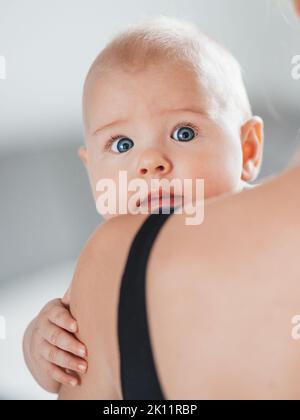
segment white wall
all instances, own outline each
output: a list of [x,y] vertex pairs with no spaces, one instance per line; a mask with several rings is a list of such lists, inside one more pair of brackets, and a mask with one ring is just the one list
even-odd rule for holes
[[293,55],[299,54],[300,26],[291,12],[291,2],[287,0],[153,0],[112,0],[108,1],[94,0],[0,0],[0,56],[6,57],[7,67],[7,81],[0,80],[0,150],[13,150],[30,145],[34,147],[46,144],[73,142],[73,138],[67,134],[71,130],[76,130],[81,136],[81,96],[83,81],[90,64],[100,50],[116,31],[142,17],[163,14],[188,18],[198,24],[199,28],[209,33],[231,49],[243,65],[248,88],[254,101],[264,106],[276,106],[278,102],[286,107],[299,108],[300,85],[291,78],[291,60]]

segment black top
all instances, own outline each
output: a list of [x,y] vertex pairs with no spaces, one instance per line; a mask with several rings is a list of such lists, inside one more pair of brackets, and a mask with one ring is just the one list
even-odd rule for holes
[[146,302],[146,271],[148,259],[154,242],[160,230],[169,217],[174,212],[174,208],[170,208],[168,214],[162,214],[160,209],[158,214],[153,213],[146,219],[137,233],[132,243],[121,282],[118,311],[118,333],[120,356],[121,378],[122,392],[124,400],[165,400],[159,381],[155,366],[152,350],[148,324]]

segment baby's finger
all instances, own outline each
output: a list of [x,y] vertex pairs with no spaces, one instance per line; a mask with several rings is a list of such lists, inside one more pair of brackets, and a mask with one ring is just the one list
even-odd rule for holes
[[44,329],[43,327],[42,336],[46,341],[52,345],[57,347],[60,349],[81,357],[85,357],[87,353],[85,346],[81,343],[71,334],[65,331],[60,328],[49,322],[49,323]]
[[75,387],[75,386],[79,384],[79,380],[75,373],[70,372],[66,372],[62,369],[50,363],[43,358],[41,357],[39,360],[39,365],[43,370],[48,377],[49,378],[60,384],[65,385],[70,385]]
[[77,377],[67,373],[61,368],[50,363],[45,361],[45,369],[46,373],[50,378],[59,383],[63,385],[68,385],[73,387],[78,386],[79,382]]
[[87,362],[81,359],[71,355],[70,353],[61,350],[45,341],[44,342],[41,347],[41,354],[44,359],[52,364],[56,365],[63,368],[83,374],[87,371]]
[[67,306],[71,305],[70,304],[71,298],[71,287],[69,287],[64,296],[62,299],[62,303]]
[[49,321],[58,326],[70,332],[75,333],[77,330],[77,323],[75,319],[71,316],[70,311],[61,304],[54,307],[49,311],[48,316]]

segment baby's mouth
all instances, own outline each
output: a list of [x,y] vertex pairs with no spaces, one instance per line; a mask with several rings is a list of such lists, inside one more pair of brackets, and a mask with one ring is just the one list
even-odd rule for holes
[[164,207],[173,207],[178,205],[182,205],[182,201],[183,197],[182,195],[174,195],[174,193],[170,193],[162,192],[162,190],[160,190],[158,194],[158,192],[150,192],[147,197],[141,200],[139,199],[136,204],[137,208],[141,207],[143,208],[147,207],[149,211],[152,209]]

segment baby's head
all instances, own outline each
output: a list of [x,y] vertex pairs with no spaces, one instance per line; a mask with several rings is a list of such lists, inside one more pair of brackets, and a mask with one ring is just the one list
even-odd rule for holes
[[[83,115],[86,145],[80,148],[79,154],[87,169],[95,201],[100,193],[96,191],[97,182],[105,177],[114,181],[118,189],[119,171],[126,171],[128,182],[133,179],[144,179],[149,186],[153,179],[204,179],[205,198],[242,190],[245,183],[255,180],[259,172],[263,149],[263,123],[261,119],[253,116],[238,62],[226,49],[199,31],[196,26],[187,21],[160,16],[142,21],[117,35],[96,58],[89,71],[85,81],[83,97]],[[104,215],[106,219],[114,216]]]

